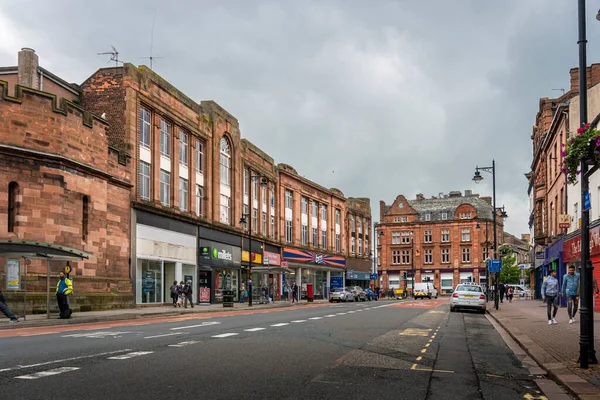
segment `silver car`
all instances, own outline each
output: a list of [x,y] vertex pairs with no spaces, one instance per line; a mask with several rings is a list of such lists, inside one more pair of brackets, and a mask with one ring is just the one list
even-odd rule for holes
[[457,285],[450,299],[450,311],[453,312],[460,308],[461,309],[470,309],[477,310],[482,313],[485,313],[487,300],[484,291],[480,285],[466,283]]
[[367,295],[365,291],[361,288],[358,286],[355,286],[351,287],[347,287],[346,290],[349,290],[353,295],[354,293],[355,301],[366,301],[367,299]]
[[333,288],[330,293],[329,302],[333,302],[335,301],[340,302],[355,301],[354,299],[354,295],[350,292],[344,288]]

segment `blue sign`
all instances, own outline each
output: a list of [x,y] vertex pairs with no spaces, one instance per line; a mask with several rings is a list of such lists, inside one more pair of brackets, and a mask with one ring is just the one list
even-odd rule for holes
[[377,273],[373,273],[372,275],[371,273],[371,280],[377,280],[378,276],[378,275]]
[[339,276],[341,277],[331,277],[330,280],[330,288],[333,289],[338,288],[342,288],[343,286],[343,277]]
[[584,193],[584,201],[583,210],[585,211],[590,209],[591,207],[590,197],[589,190]]
[[497,273],[501,271],[502,269],[502,260],[496,260],[490,259],[492,260],[488,260],[488,271],[491,273]]

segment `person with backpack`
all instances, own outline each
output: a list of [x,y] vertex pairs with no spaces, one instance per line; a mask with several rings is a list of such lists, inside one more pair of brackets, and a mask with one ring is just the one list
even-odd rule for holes
[[14,313],[10,310],[6,303],[6,300],[4,296],[0,290],[0,311],[2,311],[10,321],[10,323],[14,323],[19,321],[18,317],[16,317]]
[[172,285],[170,287],[170,295],[172,299],[173,305],[173,307],[177,308],[178,304],[179,291],[177,283],[177,281],[174,281]]
[[185,296],[183,291],[185,286],[184,281],[180,281],[180,283],[178,286],[178,306],[181,307],[183,306]]
[[187,308],[187,304],[189,300],[192,309],[194,306],[192,298],[193,290],[192,285],[192,281],[188,280],[183,289],[184,299],[184,308]]

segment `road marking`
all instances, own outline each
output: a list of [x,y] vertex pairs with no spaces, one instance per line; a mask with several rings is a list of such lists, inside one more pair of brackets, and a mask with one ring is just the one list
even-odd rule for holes
[[131,333],[133,332],[115,332],[103,331],[99,331],[97,332],[84,333],[76,334],[65,335],[61,336],[64,338],[71,337],[82,337],[96,339],[96,338],[100,339],[104,338],[108,336],[116,336]]
[[429,336],[431,329],[410,328],[406,328],[403,332],[400,333],[400,335],[409,336],[420,336],[425,337]]
[[289,323],[280,323],[271,325],[273,327],[279,327],[289,325]]
[[306,322],[306,320],[295,320],[290,322],[294,323],[299,323]]
[[205,322],[201,324],[196,325],[186,326],[171,328],[171,330],[176,330],[189,329],[193,328],[200,327],[215,325],[221,324],[221,322],[218,322],[214,321],[212,322]]
[[57,375],[63,373],[78,370],[80,369],[76,367],[60,367],[62,368],[58,368],[46,371],[43,371],[28,375],[24,375],[15,377],[15,379],[23,379],[30,380],[37,379],[48,376]]
[[324,317],[313,317],[309,318],[309,320],[319,320],[323,318]]
[[167,345],[170,347],[182,347],[193,344],[198,343],[197,341],[183,341],[185,342],[181,342],[176,344]]
[[430,343],[428,343],[424,345],[426,346],[424,347],[429,347],[430,345]]
[[411,370],[422,371],[434,372],[443,373],[454,373],[454,371],[444,370],[437,370],[429,368],[418,368],[417,365],[419,364],[413,364],[411,368]]
[[327,318],[335,317],[337,315],[325,315],[326,319]]
[[99,357],[112,354],[121,353],[127,352],[133,349],[125,349],[121,350],[99,353],[91,355],[81,356],[69,358],[50,361],[46,362],[14,367],[8,368],[0,369],[0,372],[4,372],[8,371],[17,370],[41,366],[58,363],[96,357]]
[[348,315],[349,314],[355,313],[355,311],[348,311]]
[[415,359],[418,361],[422,360],[422,356],[420,356]]
[[212,336],[214,338],[224,338],[238,335],[238,333],[223,333],[225,334],[221,334]]
[[106,359],[117,360],[123,360],[141,356],[154,353],[152,352],[154,351],[142,351],[138,352],[133,352],[126,354],[118,356],[109,357]]
[[337,315],[346,315],[346,313],[337,313]]
[[536,400],[534,399],[541,400],[547,400],[549,399],[545,396],[541,395],[538,396],[538,395],[535,396],[531,394],[528,393],[523,396],[524,399]]
[[359,309],[355,311],[360,312],[365,311],[362,309]]
[[423,349],[422,348],[421,353],[426,353],[427,349],[425,349],[427,348]]
[[245,329],[245,331],[250,332],[254,332],[259,331],[267,329],[265,328],[258,327],[256,328]]
[[173,332],[175,333],[170,333],[166,334],[156,335],[152,336],[144,337],[144,339],[149,339],[154,338],[165,337],[170,336],[183,334],[187,334],[188,333],[180,332]]
[[432,343],[433,339],[431,339],[427,342]]

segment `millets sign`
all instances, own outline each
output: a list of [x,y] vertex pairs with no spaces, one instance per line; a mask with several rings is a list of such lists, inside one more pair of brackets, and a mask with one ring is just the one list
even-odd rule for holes
[[205,240],[201,240],[199,250],[199,264],[205,265],[233,267],[241,265],[241,249],[238,247],[220,243]]

